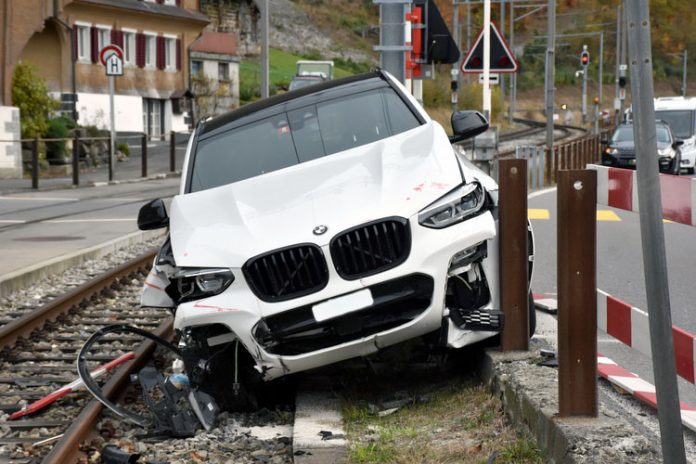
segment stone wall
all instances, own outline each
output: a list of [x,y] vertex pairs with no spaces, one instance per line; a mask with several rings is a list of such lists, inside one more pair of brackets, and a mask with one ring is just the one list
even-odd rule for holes
[[[0,178],[22,178],[22,158],[20,138],[20,113],[18,108],[7,106],[0,106]],[[18,140],[15,142],[5,142],[8,140]]]

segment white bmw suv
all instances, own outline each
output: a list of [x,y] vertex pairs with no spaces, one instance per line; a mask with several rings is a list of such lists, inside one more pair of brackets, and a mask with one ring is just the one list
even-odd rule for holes
[[389,74],[379,71],[320,84],[269,98],[199,124],[188,145],[179,195],[173,198],[168,216],[160,199],[143,206],[138,221],[142,230],[169,227],[169,234],[144,285],[142,305],[171,308],[191,384],[211,392],[225,408],[247,405],[260,382],[374,352],[378,349],[427,334],[435,335],[441,344],[456,349],[499,334],[503,323],[498,299],[497,184],[458,155],[450,144],[487,130],[488,122],[476,111],[457,112],[451,117],[455,136],[450,140],[441,126],[432,120],[412,96]]

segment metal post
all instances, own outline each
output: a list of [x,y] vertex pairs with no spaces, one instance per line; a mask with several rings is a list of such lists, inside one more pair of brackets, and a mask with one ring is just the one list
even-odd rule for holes
[[[503,37],[505,36],[506,4],[506,0],[500,0],[500,32]],[[501,102],[505,102],[505,74],[501,73],[499,77],[500,94]]]
[[[515,89],[517,74],[515,73],[510,76],[510,95],[509,118],[509,123],[512,124],[513,122],[515,109],[516,99],[516,93]],[[510,7],[509,30],[510,28],[509,37],[509,45],[514,54],[514,0],[510,0]]]
[[559,413],[560,417],[579,416],[597,417],[597,344],[596,327],[597,321],[596,298],[596,222],[597,181],[596,171],[588,170],[564,170],[559,172],[557,199],[558,208],[557,231],[558,315],[558,357]]
[[600,33],[599,56],[599,68],[598,72],[599,76],[598,83],[598,92],[599,104],[601,105],[603,101],[603,72],[604,50],[604,33],[602,30]]
[[73,185],[78,187],[79,183],[79,137],[76,130],[73,142],[72,165],[72,169]]
[[688,54],[687,49],[684,49],[683,58],[683,75],[682,96],[686,98],[687,88],[687,60]]
[[501,339],[502,350],[528,350],[529,344],[528,273],[527,236],[527,159],[501,159],[499,163],[499,227],[501,307],[505,318]]
[[615,99],[614,103],[615,115],[615,126],[617,126],[621,123],[619,110],[620,108],[620,88],[619,84],[620,70],[620,58],[622,22],[621,21],[621,5],[617,5],[616,44],[616,55],[615,59],[616,63],[615,76]]
[[467,51],[470,50],[471,44],[471,10],[470,1],[466,0],[467,17],[466,28],[466,39]]
[[[584,125],[587,121],[587,84],[588,70],[589,66],[584,64],[582,72],[583,75],[582,80],[582,104],[581,108],[582,122]],[[587,51],[587,45],[583,45],[583,51]]]
[[[460,69],[461,61],[466,54],[461,54],[460,60],[452,64],[451,77],[451,100],[452,112],[456,112],[458,100],[458,91],[460,83]],[[458,49],[461,49],[461,44],[459,26],[459,7],[458,0],[453,0],[453,31],[455,43]]]
[[[626,69],[627,62],[626,58],[628,45],[627,44],[628,38],[627,29],[626,2],[622,0],[622,28],[621,37],[622,43],[620,51],[620,69]],[[620,98],[620,106],[619,110],[621,120],[623,116],[625,98]],[[621,74],[625,74],[625,71],[621,71]]]
[[378,4],[380,9],[380,44],[373,49],[380,53],[380,64],[381,68],[389,72],[400,82],[404,84],[406,79],[405,58],[405,52],[410,51],[411,48],[405,46],[405,21],[406,5],[411,3],[409,0],[396,1],[390,0],[373,0],[373,3]]
[[269,95],[269,17],[269,5],[268,0],[257,0],[257,4],[260,8],[262,33],[261,56],[261,97],[266,99]]
[[555,79],[555,42],[556,4],[555,0],[548,0],[547,13],[547,40],[546,63],[545,89],[546,101],[546,145],[549,150],[553,150],[554,136],[554,123],[553,119],[554,113],[554,101],[555,97],[554,93]]
[[490,122],[492,118],[491,109],[490,69],[490,44],[491,0],[484,0],[484,11],[483,34],[483,106],[482,104],[483,113]]
[[653,96],[653,87],[650,18],[648,0],[633,0],[625,4],[628,27],[632,99],[637,168],[637,179],[641,235],[653,366],[663,458],[664,462],[672,464],[686,463],[676,375],[667,267],[658,168],[655,119]]
[[108,176],[108,181],[113,181],[114,175],[114,166],[115,144],[115,114],[114,97],[115,77],[109,74],[108,78],[110,109],[110,130],[109,153],[109,161],[108,165],[109,169]]
[[170,171],[175,173],[176,169],[176,135],[175,131],[170,131]]
[[147,177],[148,166],[147,163],[147,134],[143,133],[141,137],[141,177]]
[[599,133],[599,102],[598,100],[594,102],[593,113],[593,130],[592,134],[594,135],[598,135]]
[[39,139],[37,136],[32,142],[32,189],[38,189],[39,185]]

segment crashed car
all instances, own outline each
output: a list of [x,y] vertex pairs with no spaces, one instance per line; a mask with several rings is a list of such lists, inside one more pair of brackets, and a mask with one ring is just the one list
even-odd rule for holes
[[[386,72],[379,71],[322,83],[269,98],[199,124],[188,143],[179,195],[172,199],[169,216],[161,199],[142,207],[138,221],[141,229],[170,228],[143,288],[142,305],[170,308],[191,384],[203,387],[229,408],[247,403],[264,381],[376,352],[382,348],[428,334],[443,346],[460,348],[499,334],[503,323],[500,307],[496,183],[452,148],[452,143],[486,131],[489,122],[477,111],[461,111],[452,115],[453,138],[431,118],[399,82]],[[530,228],[530,277],[533,251]]]

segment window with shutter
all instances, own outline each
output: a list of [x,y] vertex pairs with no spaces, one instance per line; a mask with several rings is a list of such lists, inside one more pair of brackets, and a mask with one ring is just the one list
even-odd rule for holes
[[90,31],[91,33],[90,41],[91,43],[90,56],[92,63],[97,63],[99,58],[99,44],[98,29],[94,26],[92,26]]
[[166,68],[165,47],[166,45],[164,36],[157,36],[157,53],[156,60],[157,58],[156,64],[158,69],[162,70]]
[[181,43],[181,39],[176,39],[176,70],[181,70],[182,68],[182,56]]
[[141,33],[136,33],[136,65],[141,68],[145,66],[145,53],[146,41],[145,35]]

